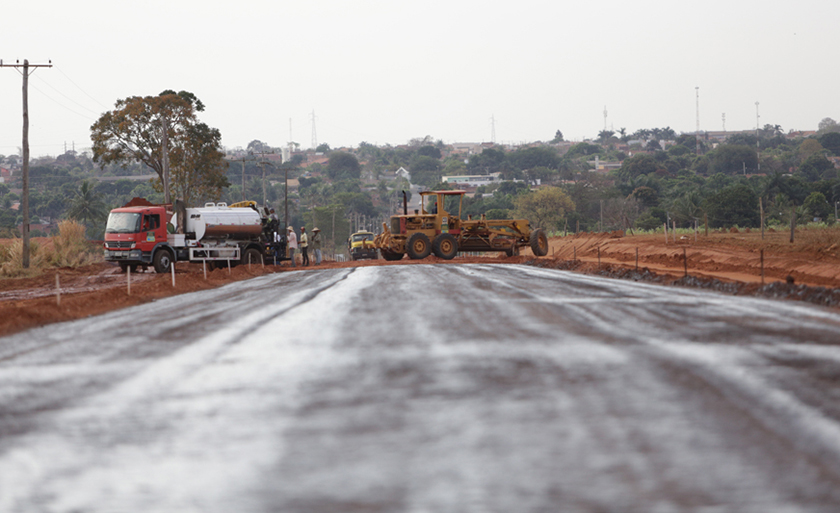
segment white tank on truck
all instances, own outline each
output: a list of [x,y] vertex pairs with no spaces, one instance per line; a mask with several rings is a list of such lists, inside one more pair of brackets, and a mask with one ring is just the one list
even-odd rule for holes
[[186,208],[186,223],[184,232],[196,240],[213,239],[237,239],[235,240],[258,238],[262,231],[261,215],[253,208],[233,208],[224,203],[208,203],[202,208]]

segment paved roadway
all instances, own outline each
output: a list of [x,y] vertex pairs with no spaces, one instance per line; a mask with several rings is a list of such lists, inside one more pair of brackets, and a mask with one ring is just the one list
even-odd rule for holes
[[820,308],[613,280],[522,266],[494,265],[411,265],[283,273],[0,339],[0,512],[539,512],[837,512],[840,504],[840,315]]

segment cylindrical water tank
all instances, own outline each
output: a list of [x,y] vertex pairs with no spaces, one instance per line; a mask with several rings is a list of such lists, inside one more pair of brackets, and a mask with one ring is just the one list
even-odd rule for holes
[[186,226],[185,233],[194,233],[197,240],[217,238],[222,239],[249,239],[258,237],[262,231],[261,216],[254,210],[250,208],[230,208],[224,204],[216,205],[208,204],[201,208],[186,208]]

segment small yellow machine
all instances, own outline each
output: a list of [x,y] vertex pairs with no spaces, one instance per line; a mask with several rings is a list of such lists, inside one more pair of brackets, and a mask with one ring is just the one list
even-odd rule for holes
[[377,249],[374,243],[375,236],[372,232],[364,231],[359,231],[351,235],[348,240],[348,249],[350,254],[351,260],[370,259],[378,259]]

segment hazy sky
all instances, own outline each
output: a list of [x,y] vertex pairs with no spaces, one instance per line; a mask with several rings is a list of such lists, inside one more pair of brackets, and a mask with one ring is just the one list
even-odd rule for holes
[[[91,147],[89,126],[120,97],[156,95],[166,89],[193,91],[207,106],[199,118],[220,130],[226,147],[245,146],[255,138],[279,147],[291,138],[307,149],[312,143],[311,113],[314,109],[318,141],[335,147],[365,142],[396,145],[427,135],[449,142],[490,142],[493,116],[496,142],[550,140],[559,128],[568,140],[595,137],[604,126],[604,107],[609,127],[635,129],[670,126],[678,132],[695,130],[695,86],[700,88],[700,129],[720,131],[724,112],[727,131],[755,128],[757,100],[760,104],[761,123],[780,124],[784,130],[813,130],[824,116],[840,119],[840,68],[836,61],[840,2],[821,0],[786,2],[743,0],[687,2],[601,0],[594,2],[527,1],[499,2],[457,0],[412,2],[359,0],[255,1],[226,2],[183,0],[129,2],[83,0],[68,2],[30,0],[6,3],[1,10],[0,57],[6,63],[27,58],[32,63],[54,62],[54,68],[37,70],[30,79],[31,155],[57,155],[74,142],[77,150]],[[21,143],[21,75],[12,68],[0,68],[0,154],[16,154]]]

